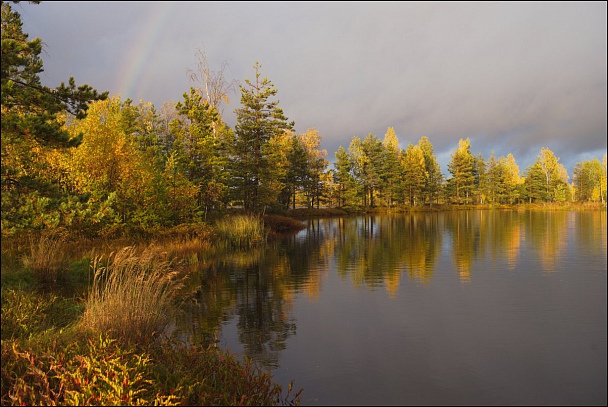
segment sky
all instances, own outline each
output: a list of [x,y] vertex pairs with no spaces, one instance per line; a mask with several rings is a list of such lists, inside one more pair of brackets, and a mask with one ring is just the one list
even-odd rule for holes
[[[571,176],[576,162],[597,158],[601,161],[607,150],[607,2],[167,2],[42,2],[36,5],[23,2],[11,5],[23,18],[23,30],[32,39],[39,36],[44,42],[42,83],[55,88],[73,76],[78,85],[87,84],[125,100],[152,102],[159,110],[164,102],[179,102],[192,85],[187,72],[197,69],[199,51],[205,52],[210,70],[218,72],[225,63],[224,77],[242,84],[255,78],[254,63],[261,64],[260,75],[271,81],[278,93],[274,99],[299,133],[316,128],[331,163],[340,145],[346,149],[354,137],[373,135],[382,140],[390,126],[394,129],[403,150],[424,136],[430,140],[444,175],[449,175],[447,165],[460,139],[470,138],[473,155],[514,156],[522,174],[533,163],[543,146],[552,150]],[[239,89],[230,95],[230,104],[220,107],[225,121],[233,128],[237,121],[233,110],[241,107]]]

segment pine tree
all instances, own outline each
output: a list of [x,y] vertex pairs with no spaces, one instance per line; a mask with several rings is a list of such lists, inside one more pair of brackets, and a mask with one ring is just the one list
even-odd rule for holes
[[237,123],[235,127],[234,160],[234,177],[237,182],[235,186],[237,193],[237,199],[242,201],[245,209],[256,212],[272,202],[264,202],[265,189],[269,188],[272,180],[264,179],[263,170],[269,165],[268,158],[264,153],[264,148],[270,141],[272,137],[287,131],[293,131],[294,122],[289,122],[283,113],[282,109],[278,107],[279,101],[270,101],[278,92],[267,78],[262,78],[260,72],[261,66],[257,61],[253,67],[255,71],[255,81],[245,80],[246,86],[240,86],[242,107],[236,110],[237,118]]
[[529,202],[543,202],[547,200],[546,176],[542,166],[538,161],[536,161],[526,169],[524,185],[525,195]]
[[180,166],[185,172],[189,181],[198,187],[197,204],[203,211],[205,217],[209,210],[223,206],[224,199],[227,194],[228,187],[225,183],[224,170],[226,166],[226,154],[222,154],[223,146],[218,130],[221,126],[221,120],[216,109],[209,104],[195,89],[191,88],[189,94],[183,93],[184,100],[177,103],[176,108],[179,117],[171,122],[171,128],[175,138],[174,146]]
[[473,171],[472,169],[474,179],[473,182],[473,186],[471,196],[473,203],[483,203],[483,198],[482,194],[486,176],[485,171],[485,160],[481,153],[473,158]]
[[392,207],[395,201],[402,193],[402,169],[399,161],[400,151],[398,139],[393,128],[389,127],[382,143],[384,156],[382,161],[383,165],[381,176],[382,184],[386,202],[389,208]]
[[365,190],[365,203],[369,203],[372,208],[376,206],[375,199],[376,195],[382,192],[382,181],[381,177],[383,168],[383,149],[382,142],[374,135],[370,133],[362,142],[360,146],[363,157],[359,160],[361,164],[359,171]]
[[468,204],[474,187],[475,176],[474,171],[474,158],[470,151],[470,141],[468,137],[466,140],[460,139],[458,146],[452,155],[450,163],[448,165],[448,170],[453,176],[452,180],[454,189],[455,197],[458,203],[462,203],[463,201]]
[[44,152],[52,149],[77,146],[81,140],[81,135],[72,138],[63,127],[63,123],[59,118],[64,111],[78,118],[83,118],[88,108],[88,101],[107,98],[107,92],[99,94],[87,84],[77,87],[73,78],[54,89],[42,85],[39,76],[43,71],[43,62],[40,56],[43,44],[40,38],[29,40],[28,35],[21,30],[23,25],[20,14],[14,11],[6,1],[1,3],[1,49],[1,166],[2,214],[3,220],[10,223],[16,209],[27,204],[28,200],[38,201],[37,196],[53,197],[57,203],[63,198],[57,196],[58,190],[45,173]]
[[493,150],[486,164],[485,172],[486,174],[486,182],[483,189],[489,203],[494,204],[498,202],[502,193],[504,177],[503,179],[502,169],[496,156]]
[[334,164],[335,169],[334,176],[336,187],[336,200],[339,207],[358,207],[359,197],[361,193],[361,184],[357,182],[357,181],[353,175],[353,164],[349,154],[341,145],[335,154],[336,160]]
[[284,208],[288,209],[290,204],[294,210],[296,207],[296,197],[297,191],[304,188],[304,184],[308,176],[308,156],[297,135],[293,134],[292,133],[289,150],[287,154],[287,159],[290,165],[287,172],[284,190],[281,195],[281,201]]
[[422,136],[418,144],[422,151],[424,158],[426,175],[423,193],[425,198],[432,207],[432,203],[438,199],[441,188],[443,178],[440,167],[435,156],[433,147],[427,136]]

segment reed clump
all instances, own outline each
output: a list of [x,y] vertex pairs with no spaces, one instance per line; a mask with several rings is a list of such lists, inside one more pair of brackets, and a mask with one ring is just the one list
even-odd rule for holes
[[169,260],[159,251],[150,246],[138,254],[134,246],[127,246],[105,257],[96,255],[91,264],[93,280],[85,305],[85,311],[80,324],[82,328],[100,332],[110,332],[118,338],[131,342],[137,342],[157,336],[162,333],[170,322],[170,312],[175,298],[183,284],[183,279],[180,275],[181,264],[174,259]]
[[267,242],[267,235],[262,218],[252,215],[236,215],[220,219],[215,222],[215,230],[218,239],[216,243],[220,246],[235,248],[250,248]]
[[22,264],[24,268],[31,270],[36,278],[45,283],[61,281],[65,278],[69,269],[69,262],[66,256],[67,246],[67,232],[63,229],[60,228],[43,231],[38,237],[30,236],[30,250],[22,258]]

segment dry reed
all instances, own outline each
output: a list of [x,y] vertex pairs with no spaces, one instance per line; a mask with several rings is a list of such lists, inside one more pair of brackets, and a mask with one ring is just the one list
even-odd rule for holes
[[83,328],[104,332],[110,332],[118,338],[133,342],[150,339],[163,332],[170,321],[170,311],[174,298],[183,284],[179,271],[181,264],[173,260],[169,260],[151,246],[138,255],[134,246],[128,246],[110,254],[107,258],[100,256],[95,257],[91,264],[93,275],[93,282],[86,303],[85,311],[81,323]]
[[46,230],[41,233],[39,238],[35,237],[30,237],[30,252],[22,257],[22,263],[25,268],[31,270],[37,278],[44,282],[55,282],[64,278],[67,274],[69,264],[66,257],[67,239],[67,233],[64,229],[60,229]]

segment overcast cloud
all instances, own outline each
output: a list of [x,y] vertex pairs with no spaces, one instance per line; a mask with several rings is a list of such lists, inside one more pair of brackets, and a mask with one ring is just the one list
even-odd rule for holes
[[[522,172],[532,163],[542,147],[549,147],[566,167],[570,176],[577,161],[603,157],[607,148],[607,2],[421,2],[89,2],[43,2],[38,5],[23,3],[11,6],[23,16],[24,32],[45,42],[43,83],[55,87],[73,75],[77,82],[120,97],[153,102],[158,109],[166,101],[179,101],[190,86],[187,71],[197,67],[196,51],[204,48],[211,69],[219,70],[223,61],[228,62],[226,77],[241,82],[254,78],[253,64],[257,61],[262,65],[261,73],[276,86],[279,105],[301,133],[312,127],[318,130],[331,162],[339,146],[347,148],[353,137],[373,134],[383,140],[388,127],[394,127],[403,149],[426,135],[432,143],[444,174],[448,175],[447,163],[460,138],[471,138],[472,152],[488,158],[493,150],[498,158],[512,152]],[[234,127],[234,109],[240,108],[240,94],[235,93],[223,111],[226,121]]]

